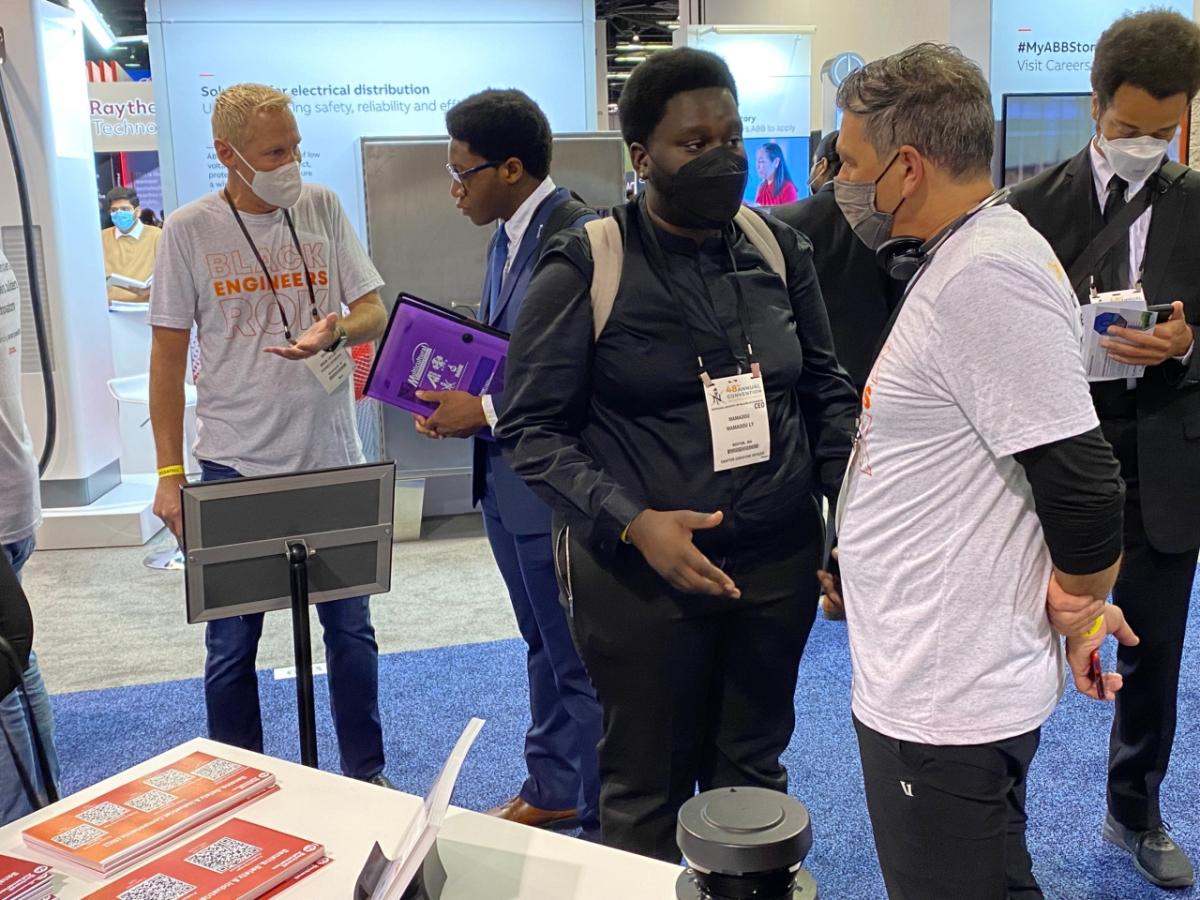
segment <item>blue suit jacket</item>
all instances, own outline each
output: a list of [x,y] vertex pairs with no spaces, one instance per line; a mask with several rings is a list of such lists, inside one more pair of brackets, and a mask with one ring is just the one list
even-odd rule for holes
[[[514,535],[549,534],[551,530],[551,511],[512,470],[496,443],[477,439],[474,443],[473,472],[473,503],[478,504],[489,486],[487,472],[490,465],[491,483],[505,530]],[[490,310],[489,323],[508,333],[515,328],[527,289],[540,255],[543,228],[554,211],[572,197],[566,188],[557,188],[537,209],[523,236],[516,256],[504,280],[495,309]],[[497,415],[503,414],[503,393],[491,395]],[[491,290],[490,270],[484,281],[482,296],[485,306]],[[579,226],[595,216],[582,216],[574,225]],[[494,234],[487,251],[489,260],[496,238]]]

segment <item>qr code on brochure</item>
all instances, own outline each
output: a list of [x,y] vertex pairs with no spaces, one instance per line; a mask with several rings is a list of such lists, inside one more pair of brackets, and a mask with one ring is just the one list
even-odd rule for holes
[[77,818],[94,826],[104,826],[120,819],[129,813],[129,809],[121,805],[106,801],[84,810],[76,815]]
[[193,774],[211,781],[219,781],[232,774],[241,770],[246,767],[224,759],[215,759],[195,770]]
[[218,873],[225,873],[238,867],[261,854],[261,848],[228,837],[224,837],[186,857],[185,861],[193,865]]
[[107,837],[107,832],[88,824],[83,824],[72,828],[55,836],[53,841],[71,850],[79,849]]
[[179,800],[176,796],[161,790],[154,789],[136,796],[126,801],[127,805],[145,813],[154,812]]
[[196,890],[195,886],[163,874],[156,874],[150,878],[132,887],[118,895],[118,900],[180,900]]
[[174,769],[168,769],[152,777],[145,779],[144,783],[164,791],[170,791],[194,779],[193,775]]

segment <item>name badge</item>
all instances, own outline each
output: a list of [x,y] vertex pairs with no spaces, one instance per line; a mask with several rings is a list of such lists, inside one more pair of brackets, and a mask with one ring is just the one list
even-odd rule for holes
[[350,376],[353,368],[353,362],[349,352],[343,348],[333,352],[319,352],[305,359],[304,363],[324,388],[328,394],[331,394],[345,383]]
[[770,460],[770,435],[764,381],[756,364],[753,372],[714,380],[704,377],[704,386],[712,439],[714,471],[726,471]]

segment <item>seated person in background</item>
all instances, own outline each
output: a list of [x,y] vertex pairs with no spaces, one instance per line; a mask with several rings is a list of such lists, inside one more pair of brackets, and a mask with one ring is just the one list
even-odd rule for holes
[[[148,281],[154,270],[156,253],[161,231],[158,227],[142,222],[138,196],[132,188],[115,187],[105,195],[113,225],[101,232],[106,275],[119,275],[142,282]],[[108,301],[145,302],[149,300],[149,289],[129,290],[110,283],[107,288]]]
[[156,215],[153,209],[141,209],[139,216],[140,221],[145,225],[161,228],[161,222]]
[[756,172],[760,180],[755,202],[759,206],[772,206],[794,202],[798,197],[798,191],[790,176],[782,150],[777,143],[769,142],[759,148],[756,154]]

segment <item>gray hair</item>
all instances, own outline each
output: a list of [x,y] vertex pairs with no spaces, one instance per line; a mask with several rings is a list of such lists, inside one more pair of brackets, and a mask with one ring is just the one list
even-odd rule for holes
[[890,157],[900,146],[909,145],[957,179],[990,171],[994,147],[994,117],[989,87],[979,67],[955,47],[923,42],[891,56],[876,60],[850,75],[839,88],[838,103],[843,110],[863,118],[866,137],[882,160]]

